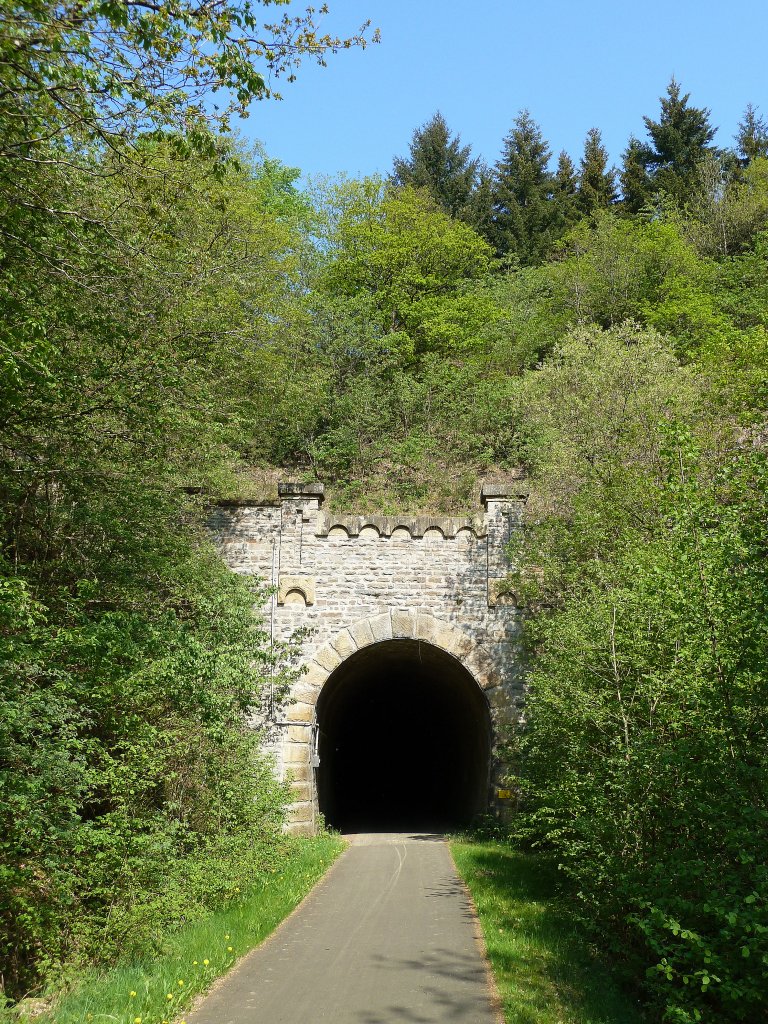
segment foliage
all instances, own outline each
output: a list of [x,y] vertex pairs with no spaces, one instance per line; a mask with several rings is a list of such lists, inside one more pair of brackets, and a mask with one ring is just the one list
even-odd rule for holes
[[539,488],[521,558],[538,569],[521,586],[532,606],[550,607],[530,622],[527,635],[535,657],[518,782],[529,797],[528,834],[555,849],[585,922],[600,932],[633,973],[645,974],[649,995],[666,1021],[751,1020],[765,1002],[768,954],[763,907],[768,891],[761,853],[766,838],[765,689],[765,486],[768,469],[763,450],[726,444],[726,424],[711,417],[708,379],[679,366],[662,338],[623,326],[604,333],[581,331],[565,341],[541,370],[530,374],[521,394],[527,397],[528,458]]
[[[179,148],[203,146],[210,153],[215,140],[210,130],[228,130],[232,114],[245,115],[252,100],[277,95],[271,81],[284,76],[291,82],[302,59],[309,56],[323,64],[327,53],[366,43],[367,24],[348,39],[321,34],[313,8],[295,16],[291,11],[276,12],[275,20],[261,22],[259,8],[288,7],[288,0],[261,0],[212,4],[189,0],[173,4],[111,0],[53,3],[48,0],[34,0],[24,4],[5,5],[0,21],[3,84],[0,120],[8,131],[3,139],[1,157],[23,166],[52,143],[61,160],[78,163],[84,154],[77,144],[85,139],[115,151],[149,130],[176,130]],[[221,109],[208,102],[211,94],[224,93]]]
[[683,205],[690,191],[697,167],[708,156],[714,156],[716,152],[711,143],[716,132],[709,122],[710,113],[709,109],[693,107],[689,104],[690,94],[682,94],[680,85],[673,76],[668,85],[666,95],[660,98],[660,113],[657,121],[645,115],[644,120],[649,142],[630,146],[627,157],[644,169],[645,179],[641,187],[645,199],[650,200],[659,193],[663,193]]
[[516,118],[510,132],[504,140],[501,158],[496,162],[493,189],[493,241],[499,255],[515,255],[524,265],[539,262],[548,252],[555,239],[551,198],[553,181],[548,168],[551,152],[539,126],[527,110],[523,110]]
[[584,146],[584,151],[580,164],[578,191],[578,204],[582,213],[588,215],[596,210],[610,208],[618,198],[615,185],[615,171],[608,168],[608,154],[602,142],[602,137],[598,128],[591,128],[587,134]]
[[[4,315],[0,451],[2,536],[2,738],[3,838],[0,853],[3,980],[15,996],[74,959],[107,960],[143,936],[139,908],[156,897],[176,859],[204,855],[223,830],[240,830],[266,838],[279,827],[284,794],[258,753],[259,739],[246,722],[282,689],[276,659],[252,610],[264,597],[222,568],[201,532],[204,509],[178,487],[185,482],[216,484],[243,439],[241,418],[247,410],[260,346],[276,333],[292,305],[293,215],[264,217],[274,200],[276,169],[230,165],[222,175],[211,162],[182,160],[164,143],[144,143],[144,166],[88,179],[78,202],[95,212],[90,224],[9,210],[4,221],[24,219],[24,238],[6,243],[0,279]],[[84,183],[54,176],[46,185],[59,207]],[[66,252],[64,260],[46,258],[54,250]]]
[[614,973],[594,955],[564,903],[556,897],[557,873],[555,862],[541,854],[522,850],[513,840],[462,838],[451,843],[451,849],[458,871],[469,888],[480,922],[487,951],[501,999],[505,1021],[509,1024],[561,1024],[633,1024],[643,1019],[632,994],[622,992]]
[[[254,843],[251,836],[223,840],[219,848],[207,849],[205,859],[180,862],[155,906],[145,908],[147,925],[151,923],[154,941],[151,956],[145,951],[109,971],[88,970],[75,987],[60,999],[40,1023],[53,1019],[58,1024],[77,1024],[104,1016],[129,1024],[139,1015],[146,1024],[156,1024],[182,1012],[202,992],[254,946],[263,941],[298,904],[344,847],[338,837],[322,835],[308,839],[287,838]],[[176,919],[169,919],[168,908],[176,905]]]
[[438,111],[431,119],[413,133],[408,158],[395,158],[393,165],[393,180],[398,185],[426,189],[439,207],[449,215],[473,223],[473,213],[472,201],[479,168],[479,160],[471,158],[471,146],[462,146],[459,136],[451,136],[448,125]]

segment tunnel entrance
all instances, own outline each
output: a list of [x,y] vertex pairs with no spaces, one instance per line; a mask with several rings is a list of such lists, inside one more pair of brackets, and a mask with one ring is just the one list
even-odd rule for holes
[[438,648],[417,640],[391,640],[368,646],[352,655],[330,675],[317,702],[319,768],[317,776],[319,807],[329,825],[344,831],[446,830],[466,825],[487,806],[490,763],[491,727],[486,698],[472,676],[455,658]]

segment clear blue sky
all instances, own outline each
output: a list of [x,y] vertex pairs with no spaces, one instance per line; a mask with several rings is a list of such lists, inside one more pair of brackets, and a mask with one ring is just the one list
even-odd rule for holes
[[630,4],[615,0],[525,2],[514,0],[328,0],[331,14],[323,20],[326,29],[349,34],[368,18],[381,30],[382,42],[362,52],[343,52],[329,58],[327,69],[303,65],[295,83],[282,86],[284,101],[255,104],[249,119],[239,125],[246,138],[262,140],[268,153],[308,175],[346,173],[353,176],[390,170],[393,155],[405,155],[413,131],[439,109],[452,129],[489,163],[493,163],[517,112],[526,106],[540,125],[555,154],[564,148],[578,159],[588,128],[599,126],[613,161],[618,163],[629,134],[644,135],[642,115],[657,116],[659,99],[673,73],[695,105],[710,107],[719,145],[730,145],[746,103],[751,102],[768,118],[768,3],[764,0],[742,0],[732,4],[707,0],[649,0]]

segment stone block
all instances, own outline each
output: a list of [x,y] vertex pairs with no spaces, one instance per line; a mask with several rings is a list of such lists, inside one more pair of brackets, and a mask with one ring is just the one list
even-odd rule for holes
[[417,614],[416,621],[416,631],[415,635],[419,639],[429,643],[434,643],[441,624],[433,615],[420,610]]
[[310,803],[312,794],[311,791],[311,786],[305,782],[292,782],[290,788],[292,800],[297,803]]
[[312,824],[313,810],[312,805],[310,801],[298,801],[289,805],[287,809],[288,819],[292,824],[304,823],[308,825]]
[[516,595],[509,587],[505,578],[488,580],[488,607],[495,608],[500,605],[504,605],[513,607],[517,607],[517,599]]
[[287,729],[287,742],[306,743],[310,742],[310,738],[312,722],[290,724]]
[[371,645],[375,642],[375,639],[369,623],[367,619],[362,619],[350,626],[349,631],[358,648]]
[[331,642],[332,646],[336,651],[342,660],[345,660],[357,651],[358,647],[352,635],[349,630],[345,629],[338,633]]
[[286,779],[292,782],[311,782],[313,770],[308,763],[304,764],[291,764],[289,769],[286,773]]
[[320,692],[320,688],[306,684],[304,680],[302,678],[292,686],[290,693],[293,700],[301,703],[314,705]]
[[318,690],[323,687],[330,674],[328,670],[319,665],[315,662],[306,662],[306,671],[299,677],[298,686],[307,686]]
[[440,644],[447,652],[451,654],[459,660],[464,661],[470,654],[475,646],[473,640],[462,630],[455,628],[451,632],[450,636],[446,638],[445,643]]
[[301,595],[304,599],[305,606],[311,606],[315,604],[315,598],[316,582],[314,577],[285,574],[280,576],[278,585],[277,602],[280,606],[291,603],[293,595]]
[[470,671],[482,688],[485,689],[495,684],[496,680],[493,663],[489,655],[483,648],[476,646],[464,663],[466,668]]
[[308,837],[314,835],[316,831],[312,824],[311,816],[309,819],[294,822],[288,821],[284,827],[284,831],[289,835],[301,837]]
[[309,759],[310,747],[308,743],[291,743],[284,746],[284,759],[286,767],[286,771],[290,771],[293,764],[309,764]]
[[387,612],[369,619],[369,624],[375,641],[379,642],[392,639],[392,623],[390,613]]
[[409,609],[393,609],[391,613],[392,633],[393,638],[413,638],[416,634],[415,626],[416,624],[416,617],[414,612]]
[[288,723],[312,723],[314,719],[314,705],[309,703],[299,702],[298,701],[289,705],[286,710],[285,718]]
[[328,642],[317,650],[313,656],[313,660],[323,668],[330,672],[334,671],[341,663],[342,659],[334,648]]

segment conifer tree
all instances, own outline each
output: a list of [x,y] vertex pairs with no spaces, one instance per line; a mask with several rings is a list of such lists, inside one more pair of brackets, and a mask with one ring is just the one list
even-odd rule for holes
[[554,177],[553,190],[553,200],[555,211],[555,219],[557,234],[562,234],[580,220],[580,213],[578,203],[578,187],[579,181],[577,171],[572,159],[566,151],[560,151],[557,167]]
[[632,135],[622,156],[622,168],[619,175],[622,195],[621,208],[623,213],[630,215],[637,215],[648,201],[651,193],[651,183],[646,167],[652,156],[650,148]]
[[683,205],[694,184],[698,165],[709,155],[716,153],[715,147],[710,146],[716,132],[710,123],[710,111],[706,108],[697,108],[689,105],[690,94],[681,94],[680,86],[673,76],[668,86],[666,96],[660,98],[661,108],[659,120],[655,121],[648,117],[643,118],[652,146],[650,152],[646,155],[645,168],[651,180],[654,192],[665,192]]
[[737,150],[743,166],[747,165],[757,158],[768,158],[768,121],[757,113],[757,109],[750,103],[746,108],[736,138]]
[[492,245],[494,228],[493,191],[494,180],[492,170],[483,162],[478,163],[476,184],[472,192],[464,214],[462,218]]
[[499,255],[516,254],[524,265],[538,263],[549,249],[556,236],[555,218],[552,200],[554,179],[548,168],[551,152],[538,125],[527,110],[523,110],[518,115],[509,134],[504,141],[502,155],[496,164],[493,196],[494,220],[493,241]]
[[602,142],[600,130],[592,127],[587,134],[584,147],[584,153],[581,159],[578,188],[578,207],[582,214],[588,215],[597,210],[611,207],[617,201],[616,180],[616,171],[612,168],[608,169],[608,153]]
[[414,131],[409,148],[409,158],[394,158],[392,179],[396,185],[425,188],[442,209],[451,216],[469,220],[469,209],[479,170],[479,160],[471,158],[471,146],[462,146],[459,135],[452,136],[444,118],[439,110],[430,120]]

